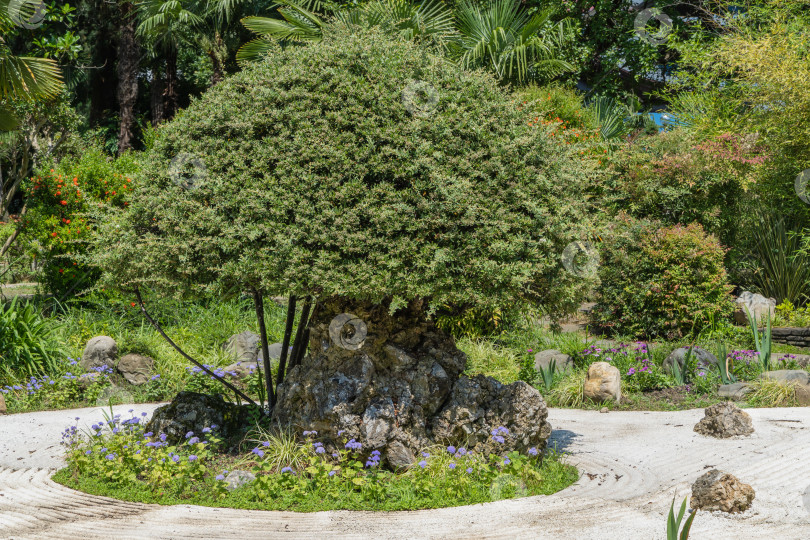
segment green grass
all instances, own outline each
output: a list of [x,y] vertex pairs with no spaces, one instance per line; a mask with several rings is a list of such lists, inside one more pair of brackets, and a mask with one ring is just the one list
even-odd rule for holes
[[[170,485],[157,489],[143,482],[120,484],[111,484],[96,477],[79,476],[69,468],[63,468],[54,475],[53,480],[66,487],[94,495],[105,496],[127,501],[165,505],[192,504],[203,506],[261,510],[282,510],[304,512],[335,510],[363,510],[386,511],[426,509],[459,506],[492,501],[491,486],[483,486],[476,490],[464,490],[464,496],[453,496],[454,486],[452,477],[438,478],[428,494],[418,495],[408,473],[398,474],[388,481],[385,497],[370,501],[354,490],[324,497],[320,492],[283,492],[279,497],[256,501],[250,489],[238,489],[228,493],[222,498],[215,497],[213,481],[205,481],[189,486]],[[527,496],[553,494],[569,486],[578,480],[579,474],[576,468],[563,462],[560,455],[550,451],[539,470],[542,479],[539,484],[529,486],[525,492]]]

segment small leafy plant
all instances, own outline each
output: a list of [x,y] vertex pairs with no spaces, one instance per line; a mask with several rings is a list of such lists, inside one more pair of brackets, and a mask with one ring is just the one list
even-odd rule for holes
[[544,387],[547,392],[550,391],[553,386],[554,382],[554,378],[556,367],[556,359],[552,359],[547,367],[539,366],[539,373],[544,385]]
[[748,318],[756,349],[759,355],[759,359],[763,371],[770,371],[770,364],[772,348],[772,343],[771,320],[769,313],[766,318],[766,325],[762,332],[759,331],[756,315],[752,313],[746,308]]
[[676,518],[674,508],[675,499],[673,498],[667,522],[667,540],[687,540],[694,519],[696,515],[696,511],[690,510],[690,514],[681,528],[681,524],[686,511],[687,501],[685,497]]
[[722,384],[727,385],[737,382],[737,379],[734,374],[733,371],[729,366],[733,357],[727,353],[727,349],[725,343],[721,342],[718,345],[717,355],[718,361],[717,365]]

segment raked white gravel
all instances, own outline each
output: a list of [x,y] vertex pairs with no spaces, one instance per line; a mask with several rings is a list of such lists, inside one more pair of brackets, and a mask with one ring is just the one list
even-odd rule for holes
[[[381,513],[340,511],[307,514],[220,509],[191,506],[161,506],[124,502],[75,492],[52,482],[49,477],[64,464],[59,443],[62,430],[78,416],[83,426],[102,419],[101,408],[0,416],[0,539],[234,539],[301,538],[309,540],[331,539],[504,538],[595,540],[665,539],[666,516],[674,495],[679,504],[696,478],[710,468],[719,468],[752,485],[757,493],[751,510],[735,516],[698,512],[692,531],[691,540],[810,540],[810,511],[803,498],[810,485],[810,408],[749,409],[756,432],[750,437],[727,440],[710,439],[692,432],[693,425],[704,415],[702,410],[671,412],[610,412],[552,409],[549,416],[554,429],[552,441],[582,473],[579,482],[560,493],[464,507],[422,511]],[[156,405],[122,405],[115,410],[125,414],[128,409],[151,412]]]

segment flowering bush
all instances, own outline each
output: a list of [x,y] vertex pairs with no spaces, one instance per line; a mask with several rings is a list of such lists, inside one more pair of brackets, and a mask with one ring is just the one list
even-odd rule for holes
[[[317,431],[304,432],[305,459],[285,464],[272,459],[277,441],[261,439],[246,456],[228,456],[216,452],[221,442],[214,434],[215,425],[198,434],[189,432],[181,444],[168,446],[165,436],[145,432],[145,412],[138,416],[131,409],[132,417],[124,420],[119,414],[92,426],[89,432],[81,433],[76,424],[64,430],[63,443],[67,447],[69,468],[63,478],[82,485],[106,486],[110,489],[126,486],[137,488],[150,496],[172,494],[190,502],[194,496],[207,504],[232,505],[253,508],[290,508],[303,510],[336,508],[359,509],[405,509],[468,504],[529,494],[550,493],[569,485],[577,478],[576,469],[561,463],[559,454],[551,453],[545,455],[533,448],[522,454],[515,452],[485,456],[452,446],[426,449],[419,457],[420,461],[404,471],[392,472],[381,467],[382,456],[379,450],[369,450],[352,438],[334,445],[317,440]],[[237,487],[230,483],[229,470],[252,479]],[[491,432],[492,441],[497,445],[509,431],[501,426]]]
[[60,295],[79,292],[92,283],[95,278],[92,270],[81,262],[80,257],[86,250],[89,233],[95,225],[90,213],[103,205],[123,209],[129,204],[127,200],[132,189],[132,172],[138,169],[132,157],[127,157],[116,160],[106,157],[101,150],[91,148],[79,158],[66,158],[56,166],[33,177],[26,184],[29,210],[23,219],[23,230],[33,250],[31,254],[42,261],[41,274],[38,278],[48,291]]
[[662,369],[659,363],[654,362],[646,343],[636,342],[632,344],[620,343],[608,349],[603,349],[594,345],[586,348],[578,354],[579,364],[588,365],[597,361],[602,361],[610,363],[617,367],[622,377],[626,390],[639,392],[654,390],[672,386],[672,380]]
[[706,234],[701,226],[695,223],[685,226],[659,227],[656,223],[626,218],[617,224],[611,234],[607,235],[600,249],[601,264],[599,270],[598,302],[590,314],[594,324],[603,330],[636,336],[678,338],[698,332],[713,322],[729,317],[733,309],[730,296],[731,289],[723,263],[724,250],[715,237]]
[[99,396],[104,388],[111,385],[110,376],[114,371],[106,365],[94,369],[86,373],[79,373],[80,369],[77,360],[70,358],[56,364],[55,375],[33,376],[25,380],[4,385],[0,390],[4,396],[10,410],[17,411],[41,408],[63,408],[69,405],[81,402],[94,402]]
[[191,482],[202,480],[207,471],[205,464],[213,454],[212,447],[220,442],[214,433],[215,426],[205,428],[198,437],[192,432],[187,433],[184,441],[177,445],[169,445],[166,441],[166,436],[144,431],[146,412],[137,417],[131,409],[131,418],[122,420],[120,415],[106,416],[106,420],[92,425],[89,433],[81,433],[75,424],[64,431],[62,444],[66,446],[70,465],[75,473],[104,479],[112,484],[122,484],[143,481],[157,488],[169,487],[181,493]]

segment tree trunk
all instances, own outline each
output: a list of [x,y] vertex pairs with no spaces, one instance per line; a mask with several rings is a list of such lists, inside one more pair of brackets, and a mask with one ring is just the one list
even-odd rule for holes
[[118,48],[118,63],[117,67],[118,81],[118,94],[120,125],[118,141],[118,151],[119,155],[133,148],[135,119],[134,108],[137,100],[138,92],[137,72],[139,63],[139,49],[135,37],[135,26],[136,20],[134,6],[129,2],[124,2],[120,4],[121,16],[121,23]]
[[164,118],[164,98],[165,86],[161,66],[156,62],[152,69],[152,79],[150,87],[151,109],[151,117],[152,125],[156,126],[162,122]]
[[178,92],[177,85],[178,81],[177,72],[177,49],[171,48],[166,56],[166,85],[164,93],[164,119],[172,119],[178,108]]
[[[456,348],[453,338],[438,329],[427,317],[426,302],[415,300],[392,315],[387,304],[378,305],[344,298],[330,298],[316,303],[310,321],[309,354],[291,368],[277,392],[273,417],[282,424],[318,432],[318,438],[330,451],[343,448],[346,440],[359,442],[365,455],[376,448],[387,466],[395,469],[414,463],[420,449],[433,444],[454,444],[483,453],[535,448],[542,450],[551,431],[543,398],[536,389],[521,381],[508,385],[480,375],[470,379],[462,374],[466,366],[466,356]],[[493,440],[492,431],[502,426],[508,429],[502,442]]]

